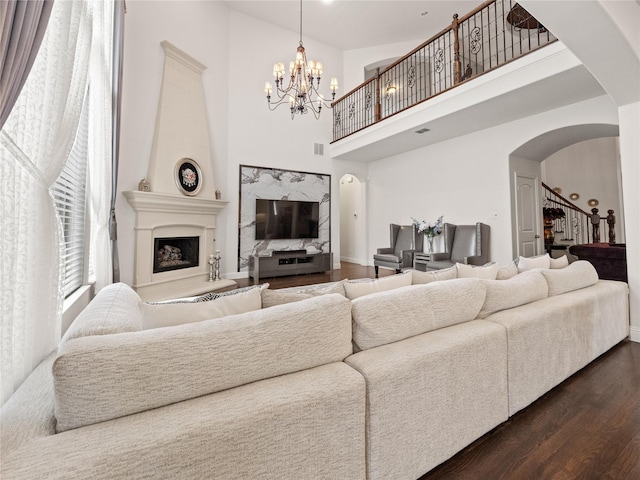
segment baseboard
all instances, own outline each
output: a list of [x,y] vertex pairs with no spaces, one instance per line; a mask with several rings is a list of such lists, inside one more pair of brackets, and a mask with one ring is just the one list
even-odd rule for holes
[[249,278],[249,274],[248,270],[246,271],[225,273],[225,274],[221,276],[226,279],[231,279],[235,280],[236,279],[240,279]]
[[629,335],[630,340],[636,342],[640,343],[640,328],[631,326],[630,331],[630,337]]
[[349,257],[342,257],[341,256],[340,261],[357,264],[360,265],[365,265],[365,263],[363,263],[362,259]]

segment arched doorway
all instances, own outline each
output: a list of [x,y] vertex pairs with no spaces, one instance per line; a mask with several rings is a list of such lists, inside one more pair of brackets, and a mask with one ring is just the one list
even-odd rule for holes
[[367,233],[365,202],[366,194],[366,186],[355,174],[346,174],[341,177],[339,185],[340,211],[340,260],[343,261],[362,265],[366,265],[366,231]]
[[[547,132],[523,144],[510,155],[509,162],[511,185],[513,256],[530,256],[544,252],[542,234],[542,220],[540,214],[544,197],[540,182],[546,180],[547,174],[543,165],[546,160],[555,161],[577,155],[596,155],[580,147],[581,142],[618,136],[618,126],[609,124],[587,124],[565,127]],[[580,177],[590,173],[583,170],[574,172],[575,176],[568,190],[580,189],[577,185],[584,185],[585,192],[594,187],[580,182]],[[619,161],[619,155],[615,152],[617,167],[614,171],[608,170],[607,174],[613,176],[617,185],[621,184]],[[621,226],[625,220],[620,198],[616,215]],[[589,163],[598,162],[598,158],[590,158]],[[554,173],[556,179],[567,178]],[[549,186],[564,189],[561,185],[554,185]],[[593,175],[602,176],[601,171]],[[605,207],[616,209],[613,205]],[[579,163],[580,159],[574,159]]]

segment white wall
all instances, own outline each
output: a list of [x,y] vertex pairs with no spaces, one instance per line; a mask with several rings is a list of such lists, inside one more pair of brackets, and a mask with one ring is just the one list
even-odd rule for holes
[[491,259],[503,265],[512,260],[512,232],[509,179],[509,155],[521,145],[543,133],[565,126],[592,123],[617,123],[617,111],[608,98],[604,96],[494,127],[431,146],[369,164],[368,206],[369,212],[369,263],[376,247],[388,244],[388,226],[391,222],[408,224],[412,216],[433,221],[440,215],[444,215],[444,221],[456,224],[467,224],[481,221],[491,226]]
[[638,187],[640,183],[640,135],[640,103],[632,103],[619,108],[620,126],[620,152],[623,187],[623,195],[626,221],[625,226],[628,280],[630,291],[631,330],[630,338],[635,341],[640,342],[640,248],[640,221],[640,191]]
[[[598,207],[600,217],[606,217],[608,208],[614,210],[618,221],[616,227],[616,241],[621,243],[625,242],[621,226],[624,221],[619,184],[619,176],[618,139],[611,137],[588,140],[571,145],[555,153],[542,162],[543,181],[551,188],[560,187],[564,197],[568,199],[571,193],[579,194],[579,199],[570,201],[590,214],[592,207],[587,204],[590,199],[595,199],[599,201]],[[600,232],[602,241],[608,241],[608,226],[602,223]]]

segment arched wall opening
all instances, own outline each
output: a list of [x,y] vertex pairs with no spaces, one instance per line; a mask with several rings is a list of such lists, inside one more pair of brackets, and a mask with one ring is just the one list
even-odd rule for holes
[[340,261],[348,262],[363,265],[367,265],[367,259],[366,255],[367,249],[366,192],[366,183],[361,181],[355,174],[348,173],[342,176],[339,183],[340,227]]
[[[606,124],[586,124],[565,127],[547,132],[532,139],[513,151],[509,158],[513,248],[514,256],[530,256],[544,253],[544,241],[542,237],[542,209],[545,195],[540,182],[544,182],[549,186],[559,188],[565,197],[576,192],[583,201],[576,205],[589,212],[591,208],[586,202],[599,196],[603,201],[599,214],[606,217],[606,210],[611,208],[615,211],[617,219],[616,234],[618,243],[624,240],[624,214],[622,196],[622,184],[618,138],[618,125]],[[535,190],[529,190],[529,185],[535,185]]]

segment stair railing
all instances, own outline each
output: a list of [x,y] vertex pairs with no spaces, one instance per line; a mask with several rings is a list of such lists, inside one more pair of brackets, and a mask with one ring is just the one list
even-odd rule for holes
[[545,196],[543,202],[543,211],[547,209],[558,209],[562,211],[562,215],[558,215],[553,220],[553,229],[555,233],[562,233],[565,235],[559,240],[577,244],[601,243],[600,227],[604,222],[608,228],[608,242],[613,245],[616,241],[615,230],[615,226],[616,220],[614,210],[609,208],[607,217],[600,217],[598,208],[592,208],[590,213],[588,213],[577,206],[553,189],[548,186],[543,182],[542,185],[545,191]]

